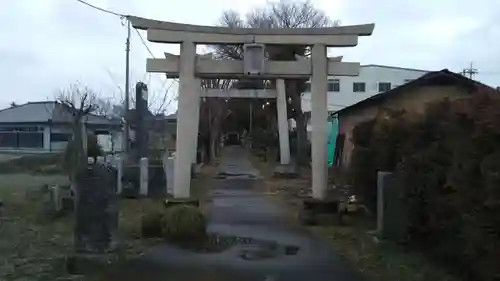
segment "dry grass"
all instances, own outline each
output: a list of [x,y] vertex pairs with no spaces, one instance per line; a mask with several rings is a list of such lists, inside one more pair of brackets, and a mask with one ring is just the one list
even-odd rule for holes
[[342,226],[316,227],[309,228],[314,234],[324,238],[345,258],[358,269],[375,280],[428,281],[426,280],[447,281],[455,281],[459,280],[418,253],[405,251],[403,248],[390,242],[384,241],[380,242],[371,235],[367,233],[367,229],[363,222],[358,221],[358,225]]

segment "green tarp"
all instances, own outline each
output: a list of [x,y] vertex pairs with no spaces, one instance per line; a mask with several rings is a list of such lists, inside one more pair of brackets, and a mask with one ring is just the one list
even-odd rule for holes
[[332,166],[334,162],[334,158],[336,145],[336,141],[338,133],[338,120],[337,116],[330,116],[328,120],[328,130],[327,128],[328,136],[328,166]]

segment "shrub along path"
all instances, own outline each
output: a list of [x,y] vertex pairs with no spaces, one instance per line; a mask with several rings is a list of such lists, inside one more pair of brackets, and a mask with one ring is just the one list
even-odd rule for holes
[[111,270],[97,280],[250,280],[282,280],[286,281],[303,280],[334,280],[353,281],[364,280],[357,272],[349,267],[323,240],[319,240],[288,220],[286,212],[266,196],[255,191],[253,186],[260,183],[259,174],[251,165],[246,151],[238,147],[229,147],[224,150],[217,177],[207,182],[212,194],[212,203],[209,212],[209,232],[237,238],[232,246],[221,252],[215,253],[202,253],[185,250],[166,244],[156,246],[137,259],[129,262],[123,267]]

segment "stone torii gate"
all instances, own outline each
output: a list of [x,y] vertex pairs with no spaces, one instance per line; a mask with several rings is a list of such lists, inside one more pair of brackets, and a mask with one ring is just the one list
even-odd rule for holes
[[[233,79],[245,78],[270,79],[311,78],[312,130],[312,196],[316,199],[324,199],[326,195],[327,179],[327,80],[328,76],[359,76],[359,63],[341,62],[339,58],[327,59],[327,47],[353,47],[357,45],[359,36],[369,36],[373,32],[374,24],[320,28],[233,28],[192,25],[158,21],[135,17],[128,17],[134,28],[147,30],[147,37],[150,42],[180,44],[180,56],[168,56],[164,59],[148,59],[146,68],[148,72],[166,73],[168,77],[179,77],[179,87],[176,153],[174,177],[174,198],[190,198],[191,165],[197,139],[201,90],[200,79],[210,78]],[[247,60],[216,60],[208,57],[196,55],[196,44],[217,45],[239,44],[283,45],[303,45],[312,47],[311,59],[302,59],[294,61],[275,61],[263,60],[257,63],[257,71],[250,73],[247,69]]]

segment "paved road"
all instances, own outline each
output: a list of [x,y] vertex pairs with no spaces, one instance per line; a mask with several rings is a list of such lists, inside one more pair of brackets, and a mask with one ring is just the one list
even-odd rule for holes
[[[245,151],[236,147],[226,148],[218,173],[227,176],[223,179],[215,179],[210,183],[213,187],[213,206],[210,213],[209,231],[221,234],[279,243],[280,247],[264,259],[260,254],[265,251],[262,243],[258,242],[236,245],[221,253],[202,254],[186,251],[167,245],[161,245],[152,249],[128,267],[128,272],[125,276],[142,280],[209,280],[293,281],[326,280],[355,281],[364,280],[355,271],[350,269],[330,247],[324,242],[297,227],[287,223],[285,212],[263,195],[253,190],[252,185],[259,184],[258,173],[249,162]],[[285,248],[294,250],[287,254],[279,249]]]

